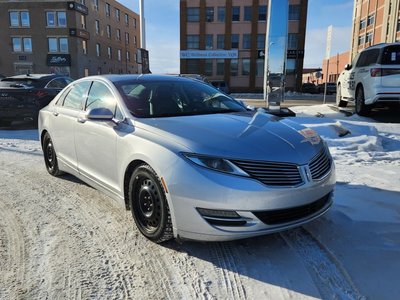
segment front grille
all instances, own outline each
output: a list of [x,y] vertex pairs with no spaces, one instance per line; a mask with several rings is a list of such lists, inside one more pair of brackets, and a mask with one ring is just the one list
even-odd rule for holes
[[284,187],[293,186],[297,186],[303,183],[303,181],[299,171],[298,166],[294,164],[284,163],[280,163],[261,161],[232,160],[232,162],[244,171],[249,174],[252,178],[256,179],[266,185],[271,186]]
[[330,200],[330,194],[327,195],[312,203],[305,205],[292,208],[275,210],[262,211],[258,211],[252,212],[254,215],[264,223],[268,225],[275,225],[283,223],[286,223],[298,220],[306,217],[312,215],[322,209]]
[[309,164],[310,172],[313,180],[318,180],[322,179],[325,175],[329,173],[331,167],[332,161],[327,149],[325,147],[321,152],[314,157]]

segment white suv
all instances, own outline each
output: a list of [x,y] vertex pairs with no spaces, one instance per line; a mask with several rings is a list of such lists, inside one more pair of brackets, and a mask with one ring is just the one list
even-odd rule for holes
[[367,115],[374,104],[385,102],[386,103],[400,103],[400,43],[395,43],[391,44],[381,44],[375,45],[364,50],[358,54],[350,65],[347,64],[344,71],[340,74],[337,84],[337,95],[336,102],[339,107],[343,107],[347,106],[348,101],[355,101],[355,109],[357,114],[362,115]]

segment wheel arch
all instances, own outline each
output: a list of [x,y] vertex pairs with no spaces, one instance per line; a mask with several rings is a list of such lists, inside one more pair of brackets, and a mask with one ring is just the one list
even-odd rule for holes
[[48,131],[44,129],[45,130],[42,130],[40,137],[40,143],[43,151],[43,147],[44,137],[48,132]]
[[124,198],[125,206],[126,210],[130,210],[129,199],[129,183],[131,176],[133,172],[139,165],[144,164],[148,164],[148,163],[140,159],[136,159],[136,160],[131,161],[126,168],[124,174],[124,179],[123,183],[124,183],[123,187],[124,193]]

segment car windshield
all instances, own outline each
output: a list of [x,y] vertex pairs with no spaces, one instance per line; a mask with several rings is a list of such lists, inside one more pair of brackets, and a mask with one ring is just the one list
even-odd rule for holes
[[194,81],[172,80],[170,81],[153,81],[143,82],[131,81],[117,82],[116,85],[122,95],[126,105],[130,111],[134,116],[146,118],[193,115],[223,113],[246,111],[245,107],[237,101],[221,92],[210,85]]

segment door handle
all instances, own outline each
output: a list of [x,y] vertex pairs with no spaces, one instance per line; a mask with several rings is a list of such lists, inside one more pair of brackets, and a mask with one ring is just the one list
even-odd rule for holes
[[57,112],[53,112],[54,117],[55,116],[58,116],[60,114]]
[[79,118],[78,117],[77,122],[81,123],[85,123],[86,121],[86,119],[84,118]]

